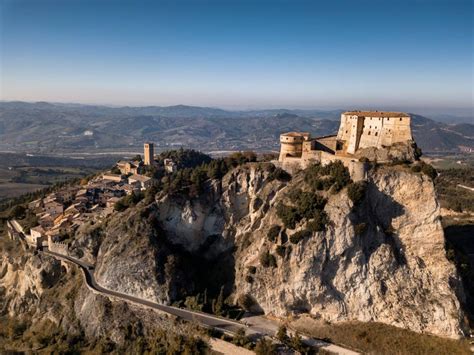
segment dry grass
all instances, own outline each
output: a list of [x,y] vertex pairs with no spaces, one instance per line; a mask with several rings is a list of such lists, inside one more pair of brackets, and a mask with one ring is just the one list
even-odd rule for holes
[[467,340],[456,340],[438,337],[430,335],[417,333],[403,329],[379,323],[347,322],[335,324],[326,324],[320,321],[313,320],[308,317],[303,317],[291,323],[292,327],[302,333],[314,337],[322,339],[328,339],[335,344],[344,345],[348,347],[365,353],[382,354],[447,354],[454,355],[458,354],[467,355],[471,354],[470,347]]

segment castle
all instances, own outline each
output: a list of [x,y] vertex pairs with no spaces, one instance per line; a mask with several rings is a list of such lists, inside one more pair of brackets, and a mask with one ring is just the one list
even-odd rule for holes
[[[411,120],[409,114],[398,112],[368,111],[349,111],[342,114],[338,134],[334,135],[312,138],[308,132],[290,132],[280,135],[281,148],[279,158],[280,165],[287,170],[293,170],[297,168],[304,168],[315,162],[326,164],[332,161],[339,160],[347,167],[355,180],[363,179],[365,175],[364,163],[359,160],[375,160],[378,156],[375,152],[379,150],[385,153],[381,161],[389,160],[394,146],[403,151],[413,146],[413,141],[410,124]],[[400,155],[405,157],[409,155],[395,151]]]

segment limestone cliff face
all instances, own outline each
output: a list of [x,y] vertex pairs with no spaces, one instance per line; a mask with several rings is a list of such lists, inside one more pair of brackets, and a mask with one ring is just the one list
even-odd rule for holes
[[37,303],[47,289],[55,286],[59,280],[62,274],[60,262],[52,258],[42,255],[38,255],[15,257],[4,254],[0,259],[0,314],[7,314],[11,316],[28,312],[30,312],[32,307]]
[[[404,172],[390,171],[380,171],[371,175],[366,199],[363,204],[353,211],[351,202],[344,191],[330,198],[325,209],[333,224],[324,232],[315,233],[292,247],[292,251],[283,258],[277,258],[278,268],[263,268],[259,266],[258,255],[264,250],[274,251],[277,246],[265,239],[268,226],[281,223],[271,208],[268,212],[254,213],[253,220],[261,218],[260,227],[252,231],[252,244],[245,249],[237,260],[236,290],[253,296],[260,307],[267,313],[283,316],[293,313],[306,312],[330,321],[353,320],[382,322],[421,332],[427,332],[447,336],[456,336],[462,333],[463,319],[459,298],[463,297],[460,282],[453,265],[445,258],[444,237],[439,216],[439,207],[436,201],[432,182],[425,177]],[[257,266],[253,284],[245,281],[248,266]],[[355,225],[366,223],[365,231],[356,236]],[[243,225],[241,234],[246,232]],[[273,204],[278,200],[276,195]]]
[[[207,256],[212,257],[235,246],[234,265],[235,279],[233,285],[235,299],[242,294],[252,295],[257,307],[269,315],[284,316],[304,312],[329,321],[357,320],[382,322],[416,331],[454,337],[462,334],[464,323],[461,306],[463,291],[454,266],[446,258],[439,206],[436,200],[432,181],[427,177],[394,168],[387,168],[370,173],[366,198],[355,209],[345,190],[330,196],[325,210],[331,221],[326,231],[314,233],[295,245],[288,242],[283,233],[275,243],[268,240],[267,233],[272,225],[283,225],[276,213],[276,204],[287,199],[285,193],[294,186],[301,186],[303,180],[296,175],[290,183],[269,179],[269,173],[255,165],[237,168],[224,178],[221,186],[213,186],[208,203],[181,201],[168,197],[158,202],[160,222],[171,241],[193,253],[208,242],[210,237],[218,239],[206,248]],[[277,257],[277,268],[266,268],[260,265],[259,255],[267,250]],[[281,258],[275,252],[278,245],[286,245],[286,254]],[[252,266],[257,269],[250,284],[246,279]],[[304,227],[301,223],[293,230],[284,230],[287,236]],[[355,231],[360,224],[365,226],[364,231]]]
[[[250,295],[255,302],[254,308],[281,317],[306,312],[318,318],[334,322],[348,320],[377,321],[417,331],[453,337],[463,334],[464,317],[461,307],[463,292],[455,267],[446,259],[439,207],[436,200],[432,180],[422,175],[414,174],[399,167],[383,168],[369,173],[368,188],[361,204],[354,207],[345,189],[335,194],[327,194],[328,200],[325,211],[331,221],[324,232],[313,233],[296,244],[289,243],[288,237],[305,226],[299,223],[294,230],[285,229],[276,212],[279,202],[288,203],[287,193],[294,187],[304,187],[302,174],[296,174],[289,183],[273,179],[269,170],[257,164],[249,164],[230,171],[222,180],[212,182],[200,198],[189,199],[182,196],[157,195],[157,201],[147,206],[143,203],[122,213],[115,214],[103,227],[96,265],[96,278],[102,286],[160,302],[171,303],[193,294],[225,285],[237,301],[240,295]],[[260,255],[268,251],[276,257],[276,268],[261,266]],[[276,241],[270,241],[266,234],[273,225],[282,226],[282,231]],[[287,250],[280,257],[275,250],[283,245]]]

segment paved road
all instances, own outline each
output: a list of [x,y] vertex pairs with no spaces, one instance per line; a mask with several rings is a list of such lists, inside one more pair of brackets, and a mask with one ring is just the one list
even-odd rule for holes
[[[275,333],[275,324],[268,327],[261,324],[244,324],[240,322],[199,312],[182,309],[157,303],[127,294],[107,289],[99,285],[96,281],[94,275],[93,265],[72,257],[50,251],[45,248],[43,252],[54,257],[68,261],[77,265],[83,270],[88,286],[97,291],[103,294],[108,295],[165,312],[181,318],[188,321],[196,321],[206,326],[218,329],[225,332],[235,334],[241,327],[245,330],[247,335],[266,336],[274,337]],[[325,348],[337,354],[346,355],[357,355],[358,353],[352,351],[333,344],[327,343],[320,340],[305,338],[305,342],[309,345]]]

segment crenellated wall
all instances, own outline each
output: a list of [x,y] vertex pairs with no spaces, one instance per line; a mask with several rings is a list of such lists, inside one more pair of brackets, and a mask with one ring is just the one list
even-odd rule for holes
[[52,236],[48,236],[48,249],[53,252],[64,255],[69,255],[69,252],[67,243],[59,242],[54,242],[51,237]]

